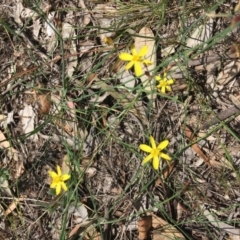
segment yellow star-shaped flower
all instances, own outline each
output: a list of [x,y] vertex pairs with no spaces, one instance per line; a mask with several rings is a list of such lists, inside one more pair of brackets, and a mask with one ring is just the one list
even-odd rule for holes
[[57,173],[53,171],[50,171],[48,172],[51,178],[52,178],[52,182],[50,186],[50,188],[55,188],[56,190],[56,195],[58,195],[61,191],[62,187],[64,191],[67,191],[68,189],[65,183],[64,182],[70,178],[70,175],[66,174],[62,174],[60,167],[60,166],[57,165]]
[[125,70],[127,70],[134,66],[134,70],[137,77],[143,74],[142,67],[143,64],[149,65],[153,64],[152,61],[144,59],[144,57],[147,53],[148,52],[148,48],[147,46],[143,46],[137,54],[137,52],[135,47],[132,47],[131,50],[131,54],[124,52],[120,53],[119,58],[124,61],[128,61],[130,62],[126,65]]
[[167,79],[167,75],[165,72],[163,78],[158,76],[155,76],[155,80],[159,82],[160,83],[156,86],[160,91],[161,92],[164,94],[166,93],[166,90],[171,92],[172,90],[170,86],[170,85],[174,84],[175,80],[174,82],[174,79]]
[[142,164],[144,164],[150,160],[153,159],[152,163],[155,170],[158,170],[159,166],[159,157],[160,157],[166,160],[171,160],[171,157],[166,154],[162,153],[161,151],[167,147],[169,143],[169,141],[167,140],[162,141],[157,147],[154,139],[151,135],[150,138],[151,147],[147,145],[143,144],[142,144],[139,146],[141,150],[146,152],[149,153],[150,153],[144,160],[143,158]]

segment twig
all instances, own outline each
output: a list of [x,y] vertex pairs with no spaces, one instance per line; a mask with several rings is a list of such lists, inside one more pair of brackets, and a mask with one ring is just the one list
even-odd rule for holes
[[235,107],[232,107],[225,110],[221,112],[214,117],[210,120],[206,122],[206,123],[202,125],[201,130],[207,129],[207,128],[211,127],[211,126],[221,122],[222,121],[223,121],[232,116],[238,113],[239,115],[240,113],[240,105],[236,105]]

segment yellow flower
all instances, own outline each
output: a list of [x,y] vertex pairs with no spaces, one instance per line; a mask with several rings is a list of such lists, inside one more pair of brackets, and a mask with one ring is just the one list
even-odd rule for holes
[[139,146],[141,150],[146,152],[149,153],[150,153],[142,162],[142,164],[144,164],[153,158],[152,165],[153,163],[153,168],[156,170],[158,170],[159,166],[159,157],[160,157],[166,160],[171,160],[171,157],[166,154],[162,153],[161,151],[168,146],[169,142],[170,141],[166,140],[162,141],[156,148],[156,144],[154,139],[151,135],[150,137],[150,142],[152,147],[148,146],[149,145],[142,144]]
[[105,44],[109,45],[114,46],[114,42],[112,38],[110,37],[104,37],[103,40]]
[[50,171],[48,172],[51,178],[52,178],[52,182],[50,186],[50,188],[55,188],[56,190],[56,195],[57,195],[61,192],[61,188],[63,188],[64,191],[68,191],[66,190],[68,189],[65,183],[63,182],[69,179],[70,177],[70,175],[66,174],[61,175],[63,174],[62,173],[60,168],[57,164],[57,173],[53,171]]
[[142,75],[142,64],[150,65],[153,63],[149,60],[147,60],[143,58],[147,53],[148,52],[148,48],[147,46],[143,46],[140,50],[138,54],[135,47],[132,47],[131,49],[131,53],[133,54],[125,53],[127,52],[120,53],[119,57],[120,59],[125,61],[129,61],[130,62],[126,65],[125,70],[127,70],[134,66],[134,70],[137,77],[141,75]]
[[155,77],[156,80],[160,82],[159,83],[156,87],[164,94],[166,93],[166,90],[171,91],[172,91],[171,87],[169,86],[172,85],[174,83],[174,79],[167,79],[166,75],[167,77],[167,75],[165,72],[163,77],[164,78],[162,78],[158,76]]

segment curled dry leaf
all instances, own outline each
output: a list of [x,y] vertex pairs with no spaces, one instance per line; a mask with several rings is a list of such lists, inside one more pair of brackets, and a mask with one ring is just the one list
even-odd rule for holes
[[151,215],[149,216],[142,216],[141,219],[139,219],[137,223],[138,225],[139,236],[139,240],[144,240],[149,238],[150,231],[152,227],[152,217]]
[[85,221],[82,223],[76,224],[70,232],[69,234],[69,238],[73,237],[74,235],[78,234],[79,230],[82,227],[86,227],[84,226],[89,225],[89,227],[83,231],[84,232],[80,235],[86,240],[102,240],[101,235],[96,229],[94,226],[94,224],[90,224],[90,221]]
[[[156,66],[156,53],[155,40],[154,35],[151,29],[147,27],[143,27],[139,32],[139,36],[135,38],[135,47],[138,53],[143,46],[147,46],[148,48],[148,52],[145,56],[145,58],[153,62],[153,64],[148,66],[146,70],[152,73]],[[156,93],[154,93],[155,87],[155,78],[144,74],[140,77],[144,88],[147,94],[148,98],[154,100],[156,97]]]
[[[211,166],[210,161],[208,158],[202,151],[195,142],[192,146],[192,148],[205,162],[208,166]],[[193,135],[192,131],[187,127],[185,127],[185,134],[188,139],[192,141],[195,141],[195,137]]]
[[[51,106],[51,94],[49,90],[44,90],[40,89],[42,90],[37,92],[35,90],[35,101],[39,102],[40,106],[39,110],[38,108],[38,113],[43,114],[49,114],[49,113]],[[39,84],[38,87],[40,88],[44,88],[42,84]]]
[[80,235],[84,236],[84,239],[89,240],[101,240],[102,238],[101,239],[101,234],[98,232],[94,226],[94,224],[91,224],[84,232],[84,233]]
[[152,226],[154,230],[153,231],[153,240],[166,240],[173,239],[184,240],[185,238],[178,230],[177,228],[176,228],[172,225],[166,222],[166,221],[152,213]]
[[39,110],[39,113],[42,114],[48,114],[50,110],[51,106],[51,103],[49,99],[50,97],[50,93],[46,95],[40,95],[39,94],[38,99],[40,102],[41,106]]

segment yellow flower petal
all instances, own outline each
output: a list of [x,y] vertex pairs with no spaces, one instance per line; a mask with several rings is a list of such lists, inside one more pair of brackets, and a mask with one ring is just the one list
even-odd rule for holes
[[154,139],[151,135],[150,138],[150,142],[153,149],[156,149],[156,144]]
[[69,190],[68,189],[65,183],[63,182],[61,182],[61,186],[64,190],[65,191]]
[[150,146],[143,144],[142,143],[139,147],[141,150],[146,152],[149,153],[153,150],[152,149]]
[[158,170],[159,166],[159,157],[158,156],[154,156],[152,164],[153,164],[153,168],[156,170]]
[[138,56],[142,57],[146,55],[148,51],[148,46],[143,46],[140,50],[138,54]]
[[168,81],[167,79],[167,84],[170,85],[171,85],[175,82],[174,81],[173,79],[169,79]]
[[145,158],[143,159],[142,164],[142,165],[146,163],[154,157],[150,154]]
[[64,181],[68,180],[70,177],[71,176],[67,174],[63,174],[65,175],[62,175],[61,180]]
[[104,37],[104,40],[103,38],[104,43],[108,45],[112,45],[113,47],[114,43],[114,42],[112,38],[110,37]]
[[57,165],[57,175],[60,176],[61,176],[61,170],[59,165]]
[[119,56],[120,59],[126,61],[131,61],[133,57],[133,56],[128,53],[122,52],[124,53],[120,53]]
[[157,148],[161,151],[167,147],[169,143],[169,141],[167,140],[162,141],[160,144],[159,144]]
[[134,64],[134,62],[132,61],[130,62],[125,66],[125,70],[127,70],[131,68]]
[[141,66],[139,62],[135,62],[134,67],[135,73],[137,77],[142,75],[142,70]]
[[57,182],[52,182],[52,185],[51,183],[50,188],[56,188],[57,184]]
[[56,187],[56,195],[60,195],[59,194],[61,190],[61,183],[58,183]]
[[48,173],[52,179],[53,178],[54,178],[58,176],[56,172],[52,171],[49,171]]
[[152,61],[148,60],[143,60],[142,62],[147,65],[152,65],[154,63]]
[[166,90],[170,92],[172,91],[172,88],[170,86],[166,86]]
[[132,47],[131,50],[133,56],[137,56],[138,55],[135,47]]
[[161,87],[161,92],[165,94],[166,92],[166,87],[164,86]]
[[162,153],[160,153],[160,157],[164,159],[169,161],[170,159],[171,161],[171,157],[169,155]]
[[155,80],[158,81],[162,80],[161,79],[161,77],[157,76],[155,76]]

